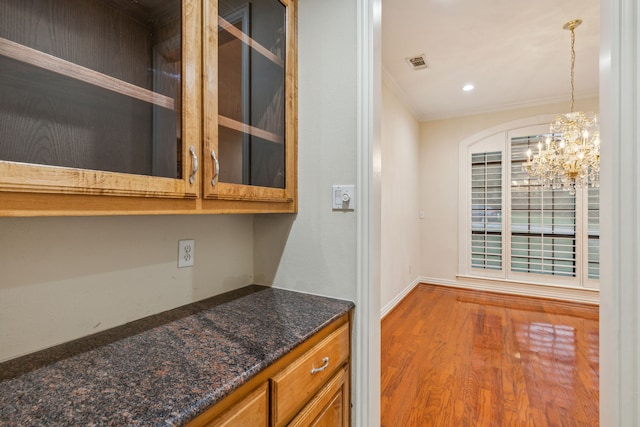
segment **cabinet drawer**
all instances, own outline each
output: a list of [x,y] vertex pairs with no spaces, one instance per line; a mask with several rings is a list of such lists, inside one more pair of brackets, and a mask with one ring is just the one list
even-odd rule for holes
[[272,394],[272,407],[273,421],[276,426],[282,425],[290,419],[349,358],[350,339],[348,325],[345,324],[297,359],[292,364],[272,378],[271,384]]
[[257,427],[261,426],[268,427],[268,402],[267,387],[264,383],[263,385],[239,402],[234,405],[218,417],[204,424],[205,427],[234,427],[253,426]]

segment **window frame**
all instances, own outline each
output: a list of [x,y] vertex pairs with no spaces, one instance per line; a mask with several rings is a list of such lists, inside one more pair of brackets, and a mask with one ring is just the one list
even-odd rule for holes
[[[511,138],[540,135],[549,133],[549,124],[556,115],[540,115],[534,117],[511,122],[488,129],[460,142],[459,149],[459,228],[458,232],[459,248],[458,276],[502,281],[599,290],[599,279],[590,279],[588,272],[589,251],[588,224],[588,202],[586,189],[577,191],[575,202],[575,226],[576,232],[575,255],[576,277],[535,273],[515,272],[511,271],[512,244],[511,237],[512,216],[511,171]],[[490,270],[472,267],[471,250],[471,222],[472,154],[501,151],[502,158],[502,270]]]

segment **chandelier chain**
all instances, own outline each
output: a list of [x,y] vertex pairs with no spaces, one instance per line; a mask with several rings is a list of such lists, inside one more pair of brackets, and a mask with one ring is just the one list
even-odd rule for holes
[[571,60],[570,77],[571,95],[570,108],[570,112],[574,112],[574,77],[575,55],[575,32],[574,27],[571,27]]

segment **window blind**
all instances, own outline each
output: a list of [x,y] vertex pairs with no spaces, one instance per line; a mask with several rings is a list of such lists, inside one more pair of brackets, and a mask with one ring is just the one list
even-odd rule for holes
[[471,267],[492,270],[502,270],[502,153],[498,151],[472,154],[471,213]]
[[587,223],[588,235],[588,279],[599,279],[599,265],[600,243],[599,238],[600,234],[599,213],[599,188],[595,187],[589,187],[588,192],[588,206],[587,210],[588,219]]
[[527,149],[537,153],[537,146],[543,137],[525,137],[511,139],[511,271],[571,277],[576,277],[576,197],[565,190],[544,188],[536,180],[532,180],[522,168],[522,164],[527,160]]

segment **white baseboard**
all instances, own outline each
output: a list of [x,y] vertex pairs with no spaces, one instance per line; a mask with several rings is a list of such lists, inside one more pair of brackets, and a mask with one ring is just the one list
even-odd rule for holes
[[467,289],[494,292],[514,295],[535,297],[598,305],[600,300],[599,291],[595,289],[564,287],[535,284],[521,282],[499,281],[487,279],[467,277],[460,277],[456,280],[441,279],[428,277],[420,277],[418,282]]
[[422,278],[417,278],[402,291],[392,300],[381,309],[380,319],[382,319],[401,301],[420,283],[422,282]]

